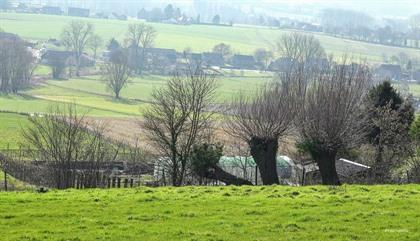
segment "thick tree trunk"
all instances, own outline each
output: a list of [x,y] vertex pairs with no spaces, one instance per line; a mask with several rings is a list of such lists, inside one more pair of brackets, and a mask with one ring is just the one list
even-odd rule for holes
[[251,154],[255,161],[259,169],[263,185],[279,184],[279,180],[277,172],[277,160],[278,140],[275,138],[266,138],[252,137],[249,143]]
[[384,149],[380,142],[376,148],[375,155],[375,164],[373,168],[373,176],[375,183],[385,183],[387,178],[388,171],[387,169],[388,165],[385,164],[383,160],[383,155]]
[[221,168],[217,166],[213,166],[211,171],[208,172],[206,177],[212,179],[218,180],[225,183],[227,185],[238,185],[236,186],[245,185],[253,185],[252,182],[249,181],[238,177],[231,174],[225,171]]
[[314,155],[312,155],[318,165],[322,180],[322,184],[325,185],[341,185],[336,169],[336,152],[320,152]]

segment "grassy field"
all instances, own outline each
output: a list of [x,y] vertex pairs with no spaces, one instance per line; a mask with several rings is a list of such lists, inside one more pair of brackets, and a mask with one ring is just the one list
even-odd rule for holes
[[[35,187],[21,181],[14,178],[9,175],[7,175],[7,181],[8,191],[27,191],[34,190]],[[5,190],[4,183],[4,173],[0,168],[0,191],[4,191]]]
[[[251,54],[256,48],[263,47],[272,47],[273,42],[283,34],[291,33],[290,31],[251,26],[243,26],[227,27],[196,25],[185,26],[177,25],[151,23],[156,29],[158,34],[155,45],[158,47],[171,48],[181,51],[188,47],[197,52],[210,51],[214,45],[223,42],[232,45],[234,51],[246,54]],[[39,39],[58,38],[64,26],[70,21],[76,19],[88,21],[94,24],[97,32],[105,39],[108,40],[113,37],[123,41],[128,24],[139,20],[122,21],[116,20],[95,19],[77,18],[65,16],[42,15],[30,14],[0,13],[0,27],[6,31],[16,33],[26,38],[33,39]],[[381,61],[384,54],[388,56],[396,55],[401,52],[405,52],[412,57],[418,57],[420,54],[420,50],[385,46],[354,41],[333,37],[322,34],[316,34],[317,37],[328,52],[340,55],[346,53],[358,57],[366,58],[371,61]]]
[[21,130],[26,127],[29,123],[27,116],[17,114],[7,113],[0,113],[0,149],[5,149],[9,148],[12,149],[16,149],[19,147],[19,143],[22,143],[23,140],[21,136]]
[[406,186],[345,186],[334,188],[316,186],[310,187],[288,187],[282,186],[260,187],[205,187],[116,189],[112,190],[54,191],[44,194],[28,192],[20,193],[0,193],[0,236],[2,240],[175,240],[324,240],[409,241],[420,240],[420,185],[408,185]]
[[[80,111],[85,112],[92,116],[111,117],[134,117],[142,115],[140,111],[143,107],[148,105],[152,91],[156,88],[162,87],[168,77],[148,75],[142,77],[134,78],[121,93],[122,99],[118,100],[108,91],[104,82],[97,76],[93,76],[63,81],[50,80],[37,86],[23,92],[19,95],[0,95],[0,110],[6,111],[27,112],[46,112],[49,106],[55,103],[65,103],[74,102],[80,106]],[[228,77],[228,76],[218,77],[218,94],[217,101],[221,102],[232,98],[234,94],[241,92],[246,94],[272,78],[269,74],[262,74],[251,72],[241,76]]]
[[[130,119],[135,122],[142,114],[141,110],[150,105],[150,97],[153,89],[161,87],[164,85],[168,77],[149,75],[144,75],[146,76],[134,78],[128,86],[122,91],[120,100],[113,98],[113,94],[108,91],[104,82],[97,76],[92,76],[68,80],[48,80],[30,89],[23,91],[18,95],[0,95],[0,111],[16,112],[23,113],[46,113],[52,105],[61,105],[65,103],[73,103],[77,104],[79,112],[95,118],[107,118],[107,122],[112,121],[109,119]],[[225,73],[225,76],[217,77],[218,85],[218,92],[217,101],[221,102],[230,100],[237,94],[241,92],[245,94],[250,93],[260,85],[272,79],[272,75],[250,71],[246,71],[243,76],[238,73]],[[25,127],[26,121],[25,117],[19,115],[0,113],[0,149],[5,149],[9,143],[11,149],[16,149],[19,145],[21,125]],[[122,136],[127,135],[127,131],[120,130],[124,133]]]

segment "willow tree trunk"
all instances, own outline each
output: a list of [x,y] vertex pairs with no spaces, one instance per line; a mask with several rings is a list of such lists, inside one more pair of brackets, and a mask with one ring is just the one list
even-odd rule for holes
[[279,180],[277,170],[277,162],[278,140],[275,138],[265,138],[253,137],[249,142],[250,150],[251,154],[259,169],[263,185],[279,184]]
[[341,185],[336,169],[336,152],[319,152],[315,154],[312,154],[312,156],[317,163],[318,165],[322,180],[322,184],[325,185]]

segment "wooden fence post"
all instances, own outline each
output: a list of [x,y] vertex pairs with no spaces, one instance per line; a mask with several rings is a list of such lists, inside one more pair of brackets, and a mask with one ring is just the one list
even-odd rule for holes
[[256,165],[255,170],[255,185],[258,185],[258,168]]
[[131,178],[130,181],[130,186],[131,188],[135,185],[133,185],[134,183],[134,179]]
[[114,176],[112,179],[112,188],[115,188],[116,184],[116,179]]
[[107,187],[110,188],[111,188],[111,178],[108,177],[107,180]]
[[8,190],[7,175],[7,173],[4,169],[4,186],[6,193]]
[[117,179],[117,187],[120,188],[121,186],[121,179],[119,176]]
[[128,180],[126,177],[124,180],[124,188],[127,188],[128,186]]

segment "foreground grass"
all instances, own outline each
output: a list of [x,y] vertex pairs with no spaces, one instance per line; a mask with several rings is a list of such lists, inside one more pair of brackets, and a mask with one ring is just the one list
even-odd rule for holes
[[420,240],[420,185],[408,185],[406,186],[345,186],[334,188],[316,186],[310,187],[286,187],[282,186],[264,187],[204,187],[116,189],[112,190],[54,191],[44,194],[27,192],[23,193],[0,193],[0,236],[2,240],[306,240],[411,240]]

